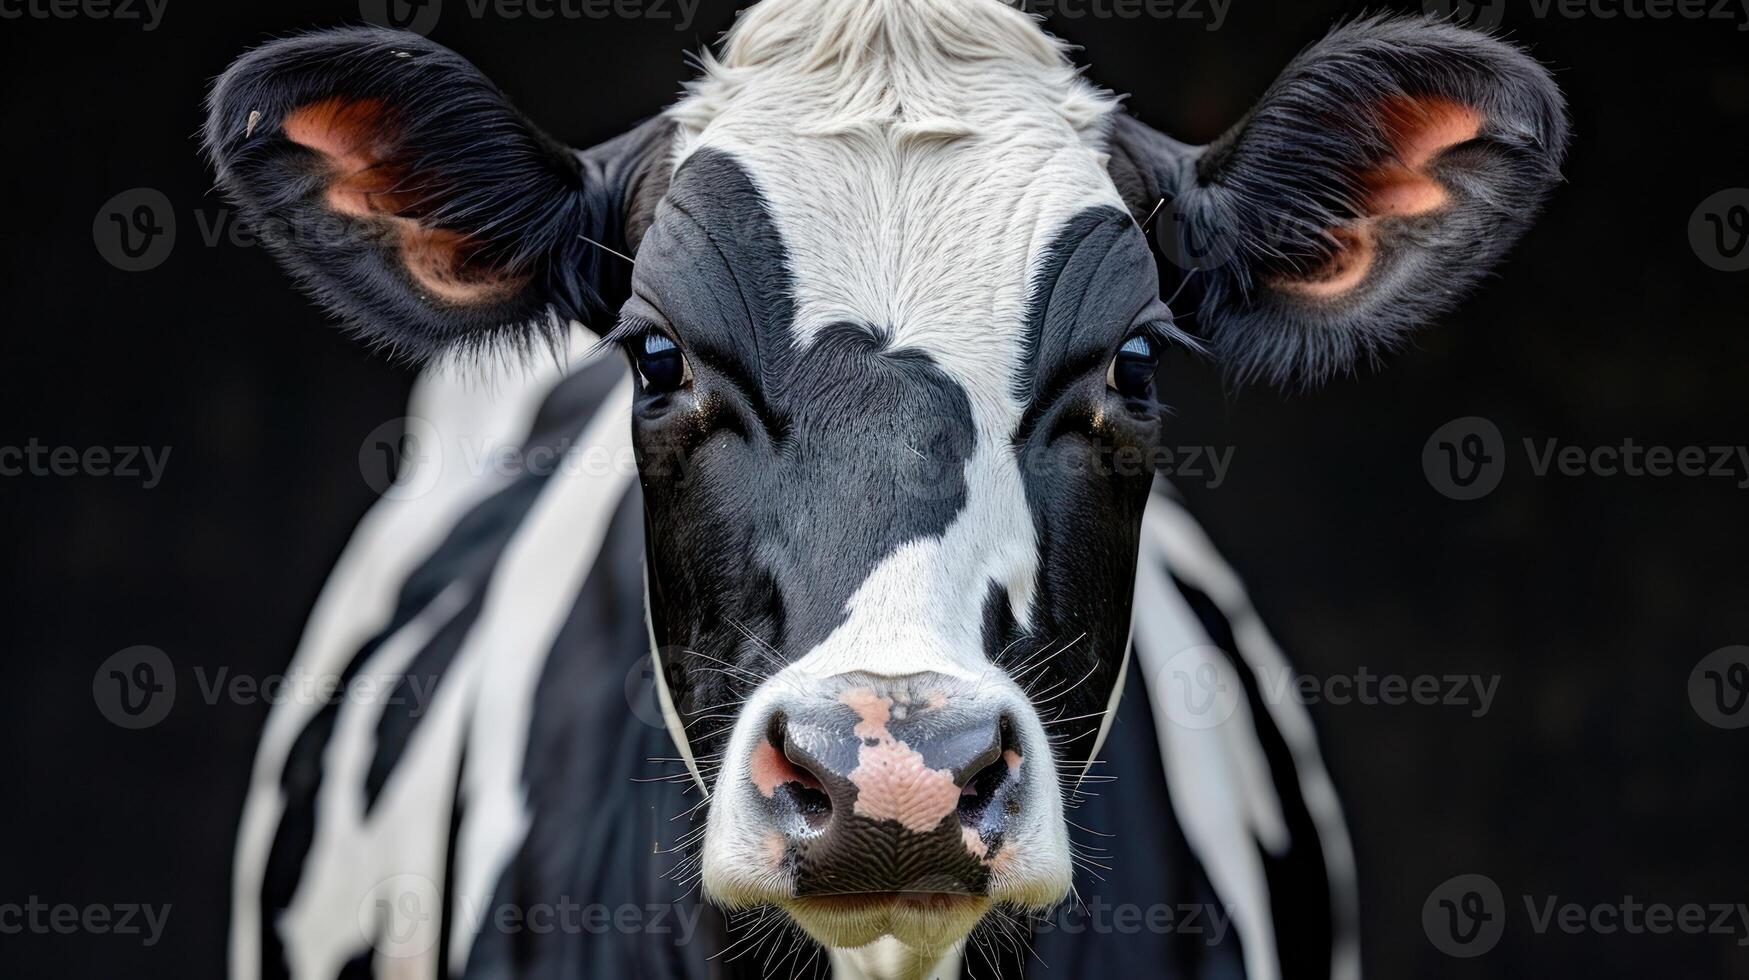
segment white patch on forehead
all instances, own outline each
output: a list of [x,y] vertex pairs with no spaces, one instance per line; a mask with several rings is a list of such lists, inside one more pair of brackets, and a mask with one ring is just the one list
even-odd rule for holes
[[1080,78],[1055,42],[1030,17],[995,0],[767,0],[743,14],[718,59],[669,114],[681,125],[676,160],[703,146],[723,150],[741,161],[760,190],[789,252],[797,344],[806,347],[828,325],[849,321],[890,333],[892,347],[922,350],[967,393],[978,441],[965,469],[967,504],[941,538],[911,542],[883,560],[848,603],[849,618],[816,653],[867,670],[870,650],[935,650],[915,669],[939,669],[981,647],[982,609],[991,581],[1008,587],[1017,620],[1026,623],[1036,578],[1037,550],[1022,477],[1008,442],[1026,406],[1015,395],[1033,275],[1054,237],[1072,216],[1092,206],[1124,207],[1107,173],[1102,121],[1116,102]]

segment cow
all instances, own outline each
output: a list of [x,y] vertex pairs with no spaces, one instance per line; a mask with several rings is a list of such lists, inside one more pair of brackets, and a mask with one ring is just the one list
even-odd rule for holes
[[1460,300],[1524,231],[1557,180],[1568,132],[1563,101],[1547,70],[1511,44],[1440,20],[1369,15],[1340,25],[1297,55],[1248,115],[1210,145],[1188,145],[1145,126],[1084,77],[1034,18],[997,0],[765,0],[744,12],[675,105],[616,139],[580,152],[541,132],[465,59],[419,36],[372,28],[318,31],[272,41],[243,55],[211,87],[203,141],[220,187],[299,283],[370,346],[431,364],[414,390],[398,480],[360,524],[314,608],[290,676],[333,683],[275,707],[262,736],[236,848],[231,963],[237,977],[978,976],[1359,976],[1352,848],[1304,706],[1264,690],[1287,667],[1239,584],[1153,464],[1166,421],[1158,365],[1175,351],[1216,359],[1235,382],[1307,387],[1375,361]]

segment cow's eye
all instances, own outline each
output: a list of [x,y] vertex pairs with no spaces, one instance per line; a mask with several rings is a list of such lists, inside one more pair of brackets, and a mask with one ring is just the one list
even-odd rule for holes
[[1145,334],[1134,334],[1126,340],[1114,357],[1108,370],[1107,382],[1109,388],[1126,397],[1142,398],[1150,395],[1153,379],[1160,364],[1155,342]]
[[646,332],[634,342],[635,360],[646,390],[653,393],[667,393],[678,389],[691,382],[691,372],[685,357],[674,340],[662,331],[653,329]]

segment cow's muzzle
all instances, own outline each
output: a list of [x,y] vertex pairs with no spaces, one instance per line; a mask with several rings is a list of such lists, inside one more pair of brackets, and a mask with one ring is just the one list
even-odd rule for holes
[[778,701],[750,758],[749,776],[766,805],[762,808],[794,863],[796,897],[867,894],[944,893],[982,896],[989,891],[991,862],[1023,804],[1027,770],[1014,720],[968,690],[965,682],[925,672],[892,679],[852,673],[836,677],[828,689]]

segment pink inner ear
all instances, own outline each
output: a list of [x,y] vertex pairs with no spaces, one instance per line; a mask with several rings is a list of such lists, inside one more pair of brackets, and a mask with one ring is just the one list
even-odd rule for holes
[[405,168],[393,159],[396,140],[388,113],[379,100],[332,97],[300,107],[285,116],[282,127],[289,139],[322,155],[330,176],[323,199],[330,208],[347,216],[386,224],[395,230],[404,268],[416,283],[439,299],[456,304],[477,304],[502,297],[525,285],[528,277],[508,276],[471,258],[479,245],[464,234],[448,229],[427,227],[410,215],[420,203]]
[[1429,168],[1447,148],[1475,139],[1485,120],[1478,111],[1449,99],[1401,97],[1392,98],[1378,108],[1377,117],[1394,156],[1358,177],[1364,191],[1363,214],[1348,225],[1330,231],[1338,246],[1332,258],[1321,268],[1302,278],[1282,279],[1273,284],[1278,288],[1312,298],[1333,299],[1351,292],[1365,280],[1376,257],[1375,225],[1381,220],[1430,214],[1449,204],[1450,194]]
[[1370,217],[1418,215],[1438,209],[1448,203],[1449,196],[1443,185],[1428,171],[1428,165],[1447,149],[1475,138],[1482,127],[1483,117],[1472,108],[1446,99],[1412,99],[1398,96],[1381,107],[1379,115],[1396,158],[1361,177],[1368,194],[1366,205]]

